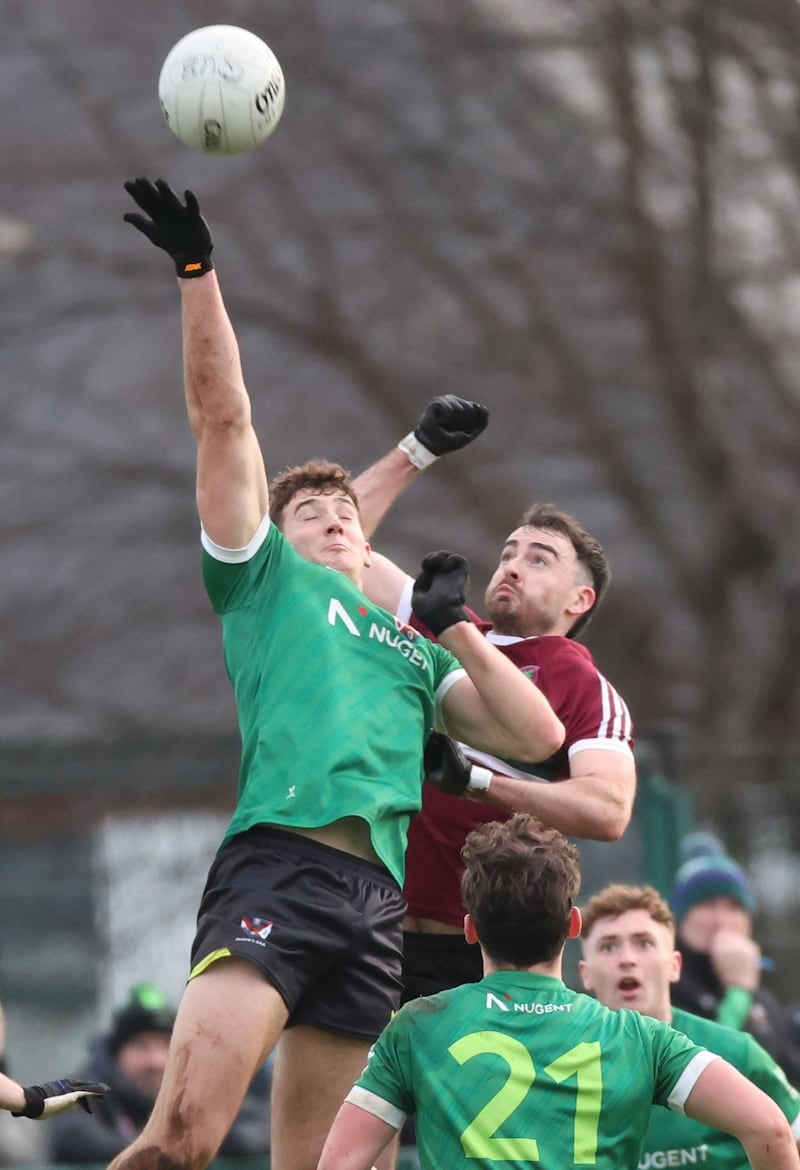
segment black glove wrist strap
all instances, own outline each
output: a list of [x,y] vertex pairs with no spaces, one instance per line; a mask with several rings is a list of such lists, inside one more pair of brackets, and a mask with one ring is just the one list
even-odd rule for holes
[[179,278],[186,279],[202,276],[215,268],[209,254],[208,256],[194,257],[190,259],[183,257],[174,257],[177,275]]
[[33,1119],[40,1117],[44,1109],[44,1096],[41,1091],[34,1087],[23,1087],[23,1091],[25,1098],[25,1108],[21,1111],[12,1113],[12,1116]]

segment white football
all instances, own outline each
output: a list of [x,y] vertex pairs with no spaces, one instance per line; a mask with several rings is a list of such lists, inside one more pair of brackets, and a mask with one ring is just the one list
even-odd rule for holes
[[236,26],[212,25],[193,30],[178,41],[166,56],[159,76],[158,91],[161,107],[168,126],[186,145],[209,154],[232,155],[253,149],[273,133],[282,115],[285,98],[285,83],[281,66],[269,46],[252,32]]

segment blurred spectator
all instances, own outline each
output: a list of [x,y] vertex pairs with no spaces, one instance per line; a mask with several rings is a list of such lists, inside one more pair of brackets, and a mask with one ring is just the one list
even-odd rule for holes
[[[171,1033],[174,1025],[175,1011],[161,991],[147,982],[132,987],[127,1003],[114,1014],[109,1031],[91,1040],[88,1061],[80,1073],[81,1078],[104,1081],[112,1090],[105,1101],[93,1105],[91,1114],[81,1112],[54,1118],[47,1127],[51,1161],[62,1163],[108,1162],[126,1147],[142,1130],[152,1109],[164,1072]],[[262,1155],[269,1151],[269,1077],[262,1071],[257,1077],[229,1134],[219,1152],[222,1157]]]
[[683,957],[679,981],[672,987],[673,1006],[752,1034],[783,1069],[794,1086],[800,1084],[800,1070],[794,1045],[789,1043],[785,1024],[786,1012],[774,995],[762,985],[762,975],[768,964],[752,936],[756,899],[751,880],[741,866],[728,856],[722,843],[711,833],[695,833],[687,838],[682,852],[686,859],[676,874],[669,901],[677,924],[677,945]]

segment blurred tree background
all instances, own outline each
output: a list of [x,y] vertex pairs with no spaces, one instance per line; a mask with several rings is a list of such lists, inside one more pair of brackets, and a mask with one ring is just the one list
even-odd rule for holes
[[[377,544],[411,570],[428,549],[448,545],[470,556],[477,608],[503,537],[531,500],[549,500],[575,513],[608,549],[616,579],[587,638],[600,666],[628,699],[647,760],[690,796],[698,821],[716,828],[770,896],[760,924],[767,946],[786,947],[785,913],[798,916],[800,652],[800,214],[800,5],[790,0],[384,0],[184,0],[180,3],[0,0],[5,163],[0,174],[0,289],[4,423],[0,436],[4,758],[0,772],[0,998],[12,996],[26,970],[20,951],[3,940],[44,906],[65,906],[63,947],[72,938],[94,862],[81,833],[111,813],[174,805],[229,807],[236,759],[233,712],[215,621],[202,591],[193,490],[194,453],[182,402],[177,298],[170,263],[123,223],[125,177],[160,176],[196,191],[216,238],[215,260],[242,348],[259,431],[271,471],[319,453],[361,469],[408,431],[431,396],[453,391],[489,404],[491,425],[478,445],[425,473],[387,521]],[[154,91],[163,55],[192,26],[241,23],[272,45],[287,75],[287,109],[274,139],[250,154],[219,160],[188,151],[164,126]],[[80,945],[73,984],[100,982]],[[54,841],[32,878],[34,843]]]

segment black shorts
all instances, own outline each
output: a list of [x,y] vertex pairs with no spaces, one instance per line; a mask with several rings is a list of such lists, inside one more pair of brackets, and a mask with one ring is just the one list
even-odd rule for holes
[[258,966],[285,1001],[290,1013],[287,1026],[304,1024],[349,1037],[372,1040],[378,1036],[399,1004],[404,899],[395,881],[382,867],[303,836],[269,827],[258,826],[235,836],[221,847],[211,867],[198,914],[198,925],[191,958],[192,975],[207,961],[230,954],[250,960]]
[[480,946],[468,944],[463,935],[445,935],[414,932],[403,933],[402,1003],[420,996],[432,995],[459,985],[478,981],[483,978],[482,960]]

